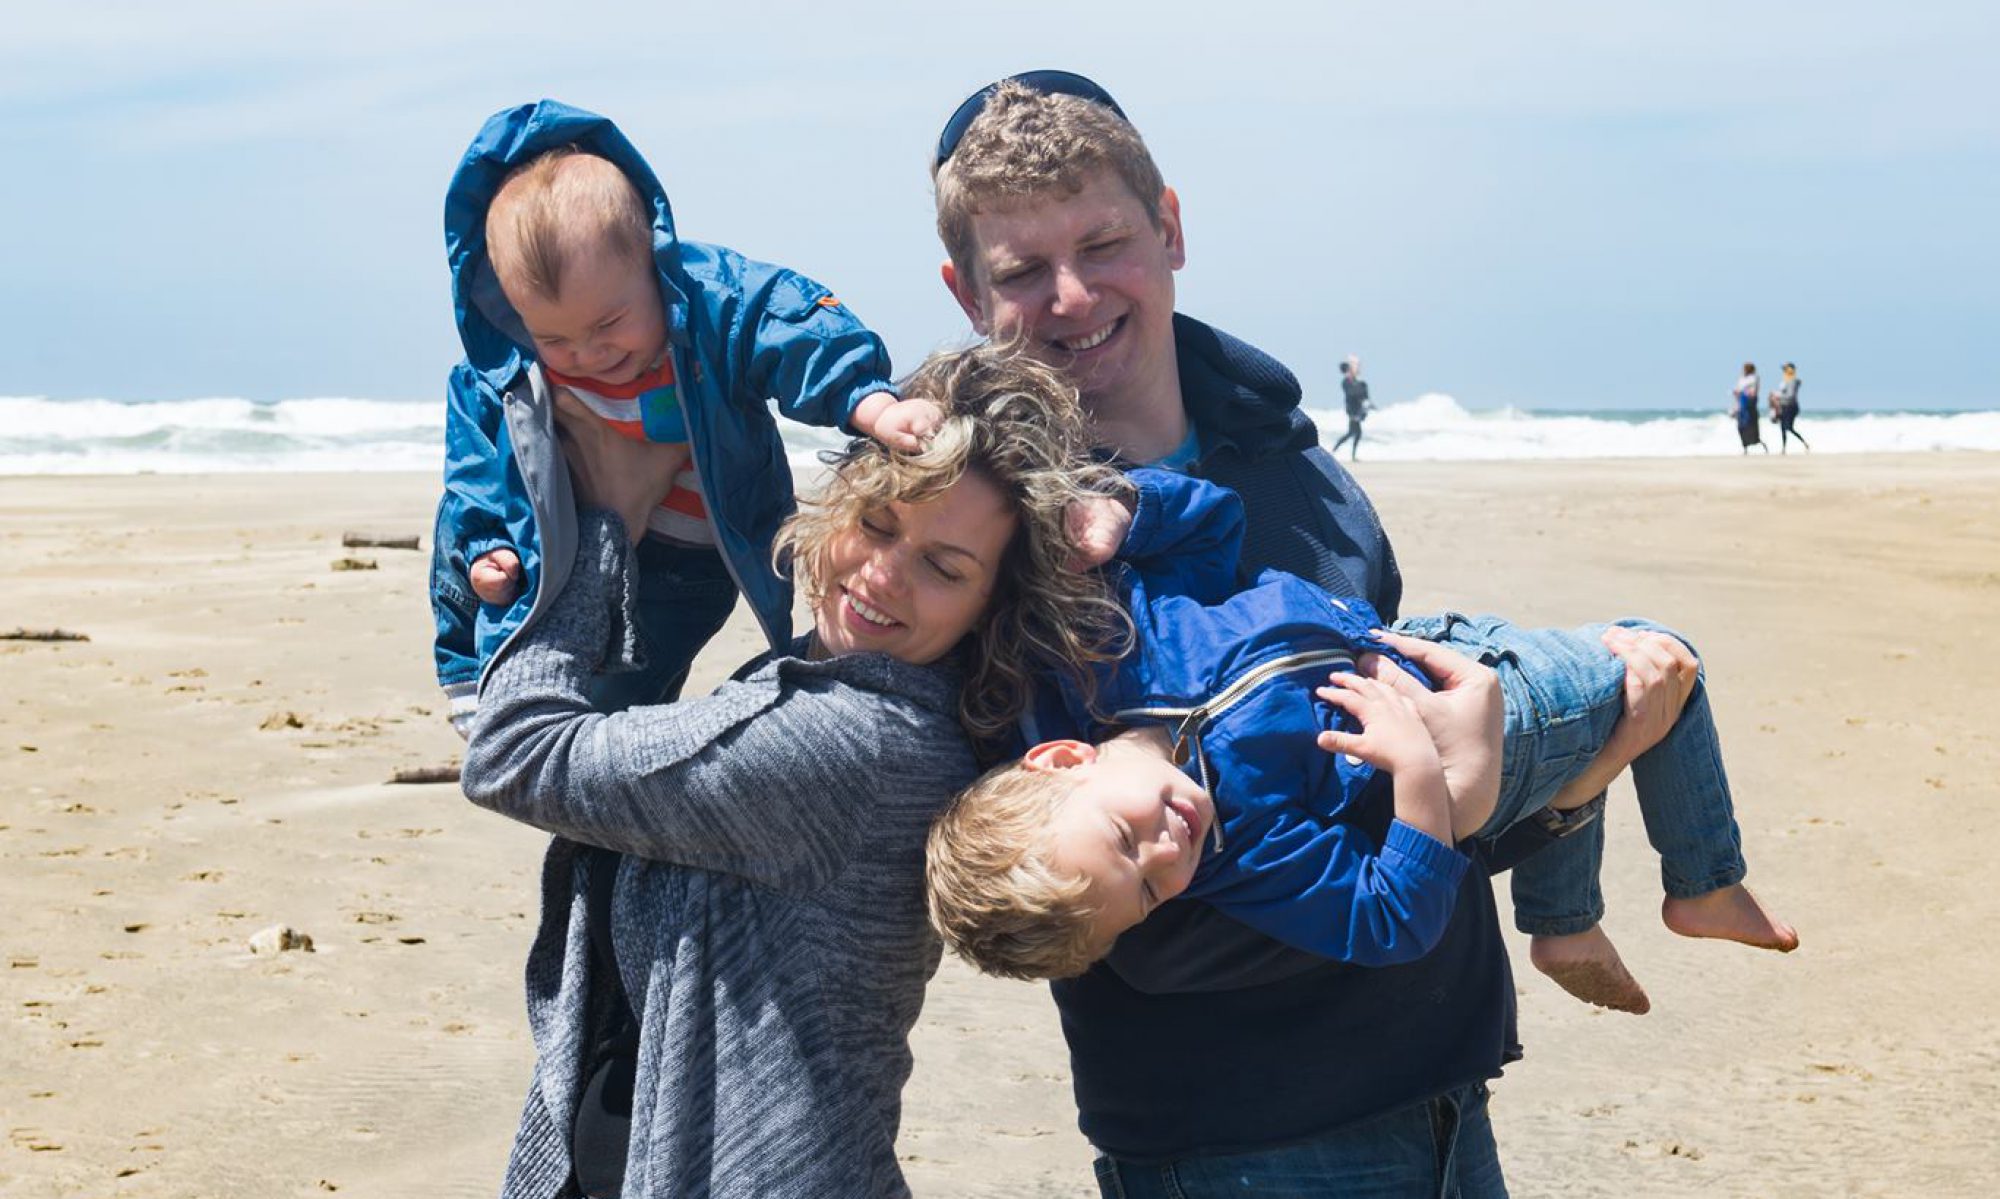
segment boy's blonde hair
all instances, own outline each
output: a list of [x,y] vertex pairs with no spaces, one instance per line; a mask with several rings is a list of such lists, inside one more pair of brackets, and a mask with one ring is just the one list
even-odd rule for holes
[[1010,346],[989,344],[934,354],[900,384],[905,399],[929,398],[945,416],[921,452],[894,451],[871,439],[859,439],[827,463],[834,468],[824,488],[780,528],[773,553],[780,570],[795,568],[809,600],[816,606],[824,598],[824,560],[836,541],[854,534],[864,516],[896,502],[919,503],[937,497],[970,471],[994,484],[1018,520],[984,612],[968,637],[967,673],[958,714],[968,734],[988,752],[1004,741],[1027,702],[1035,672],[1060,671],[1088,697],[1095,696],[1091,665],[1121,658],[1134,637],[1130,618],[1098,572],[1076,572],[1066,566],[1077,547],[1067,519],[1072,505],[1087,498],[1130,491],[1122,474],[1089,458],[1091,442],[1075,388],[1060,373]]
[[1132,191],[1156,229],[1159,225],[1164,179],[1137,130],[1110,108],[1080,96],[1044,93],[1012,79],[998,83],[948,159],[933,168],[938,233],[961,277],[973,278],[973,217],[982,209],[1053,192],[1075,195],[1102,169],[1108,168]]
[[524,290],[552,302],[559,301],[564,276],[572,260],[594,251],[608,251],[622,262],[645,264],[651,260],[652,224],[646,201],[623,171],[607,159],[570,146],[547,151],[510,172],[490,203],[485,222],[487,252],[504,291]]
[[933,825],[927,840],[927,903],[932,924],[956,954],[987,974],[1020,979],[1052,979],[1079,976],[1108,949],[1092,933],[1097,907],[1086,898],[1088,880],[1053,869],[1049,828],[1054,814],[1075,784],[1058,772],[1031,770],[1016,760],[989,771],[959,795]]

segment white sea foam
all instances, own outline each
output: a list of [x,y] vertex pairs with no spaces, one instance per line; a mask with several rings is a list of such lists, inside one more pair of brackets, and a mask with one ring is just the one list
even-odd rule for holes
[[[0,474],[167,473],[286,471],[438,471],[442,456],[444,405],[438,401],[389,401],[334,397],[293,399],[270,404],[225,397],[156,402],[0,396]],[[1374,460],[1463,460],[1725,456],[1740,453],[1733,422],[1720,412],[1539,412],[1510,408],[1468,411],[1452,397],[1435,393],[1381,406],[1365,423],[1362,457]],[[1807,408],[1798,425],[1818,453],[2000,451],[2000,412],[1822,411]],[[811,469],[818,453],[845,443],[841,433],[779,421],[793,466]],[[1346,428],[1343,412],[1309,408],[1328,445]],[[1764,437],[1776,449],[1777,429],[1766,421]]]

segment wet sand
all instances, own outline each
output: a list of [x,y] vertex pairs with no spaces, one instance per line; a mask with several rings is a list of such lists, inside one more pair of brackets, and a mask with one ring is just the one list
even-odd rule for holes
[[[530,1064],[520,986],[543,836],[471,807],[451,785],[388,785],[392,771],[452,761],[459,748],[431,682],[424,553],[340,547],[343,530],[427,535],[435,482],[423,476],[0,478],[0,629],[65,627],[88,642],[0,642],[0,896],[10,917],[0,967],[0,1196],[487,1195],[495,1192]],[[1511,932],[1527,1057],[1495,1085],[1494,1115],[1516,1195],[1971,1195],[1985,1193],[2000,1094],[2000,1027],[1987,1010],[2000,989],[2000,896],[1986,850],[1999,787],[2000,458],[1971,455],[1359,466],[1403,558],[1407,611],[1490,610],[1541,625],[1642,613],[1686,631],[1707,660],[1755,889],[1804,936],[1791,957],[1675,938],[1658,924],[1658,873],[1624,783],[1612,791],[1606,925],[1655,1002],[1642,1019],[1583,1008],[1532,971]],[[1061,1038],[1043,988],[984,980],[947,961],[919,1026],[901,1148],[919,1195],[1088,1195],[1089,1151],[1075,1131]],[[742,611],[699,664],[694,687],[710,686],[758,647]],[[250,936],[278,923],[312,935],[315,953],[251,954]]]

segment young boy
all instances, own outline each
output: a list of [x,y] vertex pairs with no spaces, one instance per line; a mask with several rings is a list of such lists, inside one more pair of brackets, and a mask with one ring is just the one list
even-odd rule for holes
[[557,418],[602,420],[619,434],[680,449],[662,458],[674,488],[638,529],[635,668],[601,678],[597,701],[608,710],[672,698],[694,656],[725,620],[740,588],[774,648],[789,642],[791,596],[770,565],[771,536],[792,507],[792,481],[767,400],[795,419],[872,435],[898,448],[916,449],[939,413],[929,401],[897,402],[883,344],[822,286],[795,273],[677,237],[664,191],[644,161],[608,119],[544,100],[494,115],[475,138],[449,187],[445,218],[456,315],[466,356],[451,378],[445,489],[438,513],[432,576],[438,674],[460,728],[473,709],[484,664],[559,591],[569,565],[574,521],[566,469],[557,444]]
[[[1272,570],[1243,590],[1235,582],[1242,513],[1234,493],[1166,471],[1132,471],[1137,498],[1116,576],[1136,628],[1135,648],[1115,670],[1100,672],[1094,705],[1066,690],[1067,718],[1097,741],[1047,741],[981,779],[937,822],[929,842],[932,920],[953,947],[984,971],[1025,978],[1078,975],[1156,907],[1180,895],[1201,898],[1268,935],[1329,958],[1368,966],[1407,962],[1428,953],[1444,930],[1468,857],[1452,848],[1453,804],[1434,743],[1394,667],[1356,674],[1358,655],[1379,654],[1420,680],[1428,641],[1377,633],[1373,610]],[[1523,818],[1592,833],[1549,848],[1516,866],[1517,920],[1539,939],[1595,935],[1550,974],[1588,1001],[1643,1012],[1647,1003],[1595,926],[1602,913],[1594,882],[1601,849],[1593,807],[1537,816],[1601,751],[1623,707],[1624,667],[1593,631],[1531,631],[1450,615],[1405,622],[1407,631],[1484,659],[1498,671],[1507,704],[1500,799],[1476,835],[1491,838]],[[1678,932],[1791,950],[1797,935],[1767,915],[1740,882],[1744,869],[1706,698],[1698,682],[1670,733],[1633,764],[1650,838],[1663,855],[1667,924]]]

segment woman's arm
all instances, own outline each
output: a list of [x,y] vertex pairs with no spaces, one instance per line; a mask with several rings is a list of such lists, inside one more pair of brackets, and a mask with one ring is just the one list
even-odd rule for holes
[[472,802],[552,833],[619,852],[733,873],[772,885],[808,885],[837,871],[866,819],[870,781],[877,768],[875,725],[886,701],[835,678],[833,666],[784,661],[706,697],[605,715],[592,710],[587,689],[623,616],[629,554],[621,522],[609,512],[590,510],[581,519],[579,557],[569,581],[542,621],[515,638],[487,672],[463,770],[463,789]]

